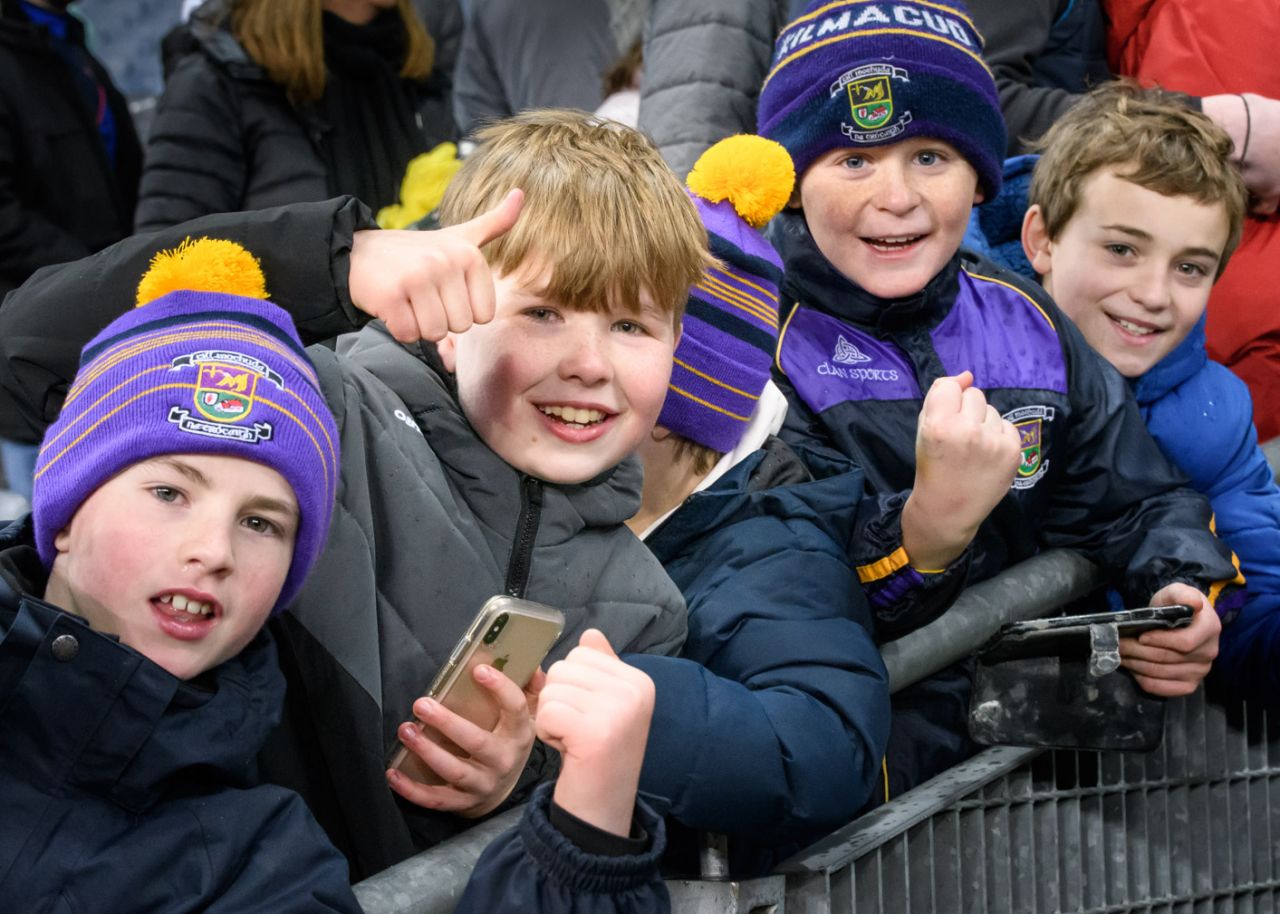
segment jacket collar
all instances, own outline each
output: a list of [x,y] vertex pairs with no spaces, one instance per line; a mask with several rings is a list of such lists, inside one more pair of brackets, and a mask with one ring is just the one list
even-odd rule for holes
[[1202,369],[1208,359],[1205,347],[1205,333],[1206,315],[1203,315],[1184,340],[1159,362],[1140,377],[1129,382],[1139,404],[1144,406],[1158,400],[1193,376]]
[[[265,629],[241,653],[194,682],[183,682],[111,636],[93,631],[79,618],[38,599],[46,578],[36,559],[34,573],[32,529],[29,516],[0,532],[0,711],[7,736],[0,750],[0,759],[8,770],[22,771],[36,785],[47,790],[84,789],[139,813],[180,787],[186,791],[203,783],[251,785],[254,757],[278,721],[285,687],[273,644]],[[71,635],[79,647],[73,659],[61,663],[45,653],[60,635]]]
[[920,292],[903,298],[885,299],[873,295],[843,276],[822,254],[813,239],[802,212],[787,209],[770,222],[766,233],[783,259],[785,272],[783,294],[785,304],[803,302],[882,335],[898,329],[923,325],[931,326],[945,316],[958,291],[960,260],[958,252]]

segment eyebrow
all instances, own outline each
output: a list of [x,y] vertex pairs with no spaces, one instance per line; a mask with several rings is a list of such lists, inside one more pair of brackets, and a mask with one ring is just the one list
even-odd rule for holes
[[169,467],[175,470],[195,484],[205,487],[209,487],[209,483],[206,477],[196,468],[182,461],[172,458],[158,458],[155,462]]
[[244,506],[246,510],[252,510],[276,513],[297,520],[301,514],[295,504],[266,496],[257,496],[248,500]]
[[[1121,224],[1109,224],[1101,227],[1105,230],[1114,231],[1129,235],[1138,239],[1148,241],[1155,240],[1151,234],[1138,228]],[[1216,262],[1221,256],[1221,252],[1205,247],[1190,247],[1179,250],[1179,255],[1186,256],[1199,256],[1211,259]]]

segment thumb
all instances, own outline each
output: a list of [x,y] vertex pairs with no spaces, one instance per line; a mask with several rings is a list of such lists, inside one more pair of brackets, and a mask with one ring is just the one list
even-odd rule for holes
[[512,189],[498,205],[468,221],[451,227],[453,233],[480,247],[500,237],[514,227],[520,215],[523,205],[524,195],[521,189]]
[[612,658],[617,656],[606,637],[598,630],[593,628],[585,630],[580,638],[579,646],[596,650]]
[[969,370],[965,370],[954,376],[954,379],[959,386],[961,391],[968,389],[973,385],[974,379],[973,373]]

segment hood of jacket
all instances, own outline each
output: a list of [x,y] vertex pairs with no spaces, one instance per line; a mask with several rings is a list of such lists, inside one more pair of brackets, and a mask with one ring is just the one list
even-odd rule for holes
[[871,329],[881,336],[900,329],[934,325],[945,316],[958,291],[960,257],[958,251],[919,293],[901,298],[886,299],[873,295],[842,275],[819,250],[812,236],[803,213],[798,210],[784,210],[767,225],[766,235],[782,257],[785,271],[782,292],[784,315],[796,301],[815,306],[820,303],[823,310],[859,326]]
[[164,73],[169,74],[180,58],[194,51],[199,51],[226,70],[228,74],[237,79],[251,81],[272,81],[267,72],[251,58],[230,30],[230,4],[225,0],[207,0],[193,11],[186,23],[174,29],[162,42]]
[[1198,373],[1208,361],[1205,345],[1205,328],[1207,315],[1202,315],[1189,334],[1167,355],[1140,377],[1129,381],[1139,406],[1146,406],[1160,399]]
[[[84,789],[109,799],[130,811],[141,812],[167,797],[169,786],[180,780],[251,785],[254,756],[278,721],[284,690],[273,643],[264,630],[240,654],[196,680],[184,682],[110,636],[92,630],[81,618],[61,611],[33,595],[42,591],[47,579],[35,553],[32,524],[29,515],[0,531],[0,727],[6,735],[0,746],[0,767],[19,772],[46,790]],[[63,635],[75,640],[74,656],[64,662],[43,655]]]

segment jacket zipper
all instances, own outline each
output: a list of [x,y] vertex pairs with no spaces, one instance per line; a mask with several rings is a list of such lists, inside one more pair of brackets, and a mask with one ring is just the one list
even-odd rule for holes
[[542,483],[534,477],[521,476],[521,508],[506,577],[505,593],[516,598],[524,598],[530,572],[533,549],[539,524],[543,496]]

